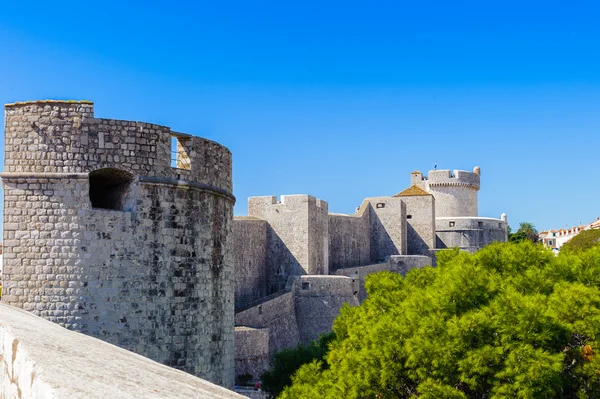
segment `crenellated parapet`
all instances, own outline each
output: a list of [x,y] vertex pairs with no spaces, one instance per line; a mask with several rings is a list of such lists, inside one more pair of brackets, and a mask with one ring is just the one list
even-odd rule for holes
[[211,140],[171,131],[169,127],[142,122],[95,118],[93,102],[86,101],[72,101],[45,100],[39,101],[18,102],[5,105],[5,173],[88,173],[101,168],[109,168],[123,170],[132,174],[154,178],[203,184],[231,193],[231,152],[225,147]]
[[430,171],[426,182],[425,180],[427,186],[431,188],[440,187],[464,187],[479,190],[480,186],[480,175],[476,173],[459,170],[436,170]]

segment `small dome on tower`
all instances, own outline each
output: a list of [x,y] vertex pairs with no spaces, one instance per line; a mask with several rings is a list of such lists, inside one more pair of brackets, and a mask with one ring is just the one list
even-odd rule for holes
[[473,170],[474,173],[478,175],[480,175],[480,168],[479,166],[475,166]]

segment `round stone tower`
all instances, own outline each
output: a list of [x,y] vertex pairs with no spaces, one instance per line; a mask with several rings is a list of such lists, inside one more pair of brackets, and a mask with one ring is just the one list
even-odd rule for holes
[[475,167],[473,172],[458,170],[453,171],[447,170],[436,170],[430,171],[427,180],[423,180],[421,184],[429,192],[435,197],[435,218],[442,217],[478,216],[478,191],[480,187],[480,167]]
[[4,188],[4,245],[3,302],[20,307],[73,330],[88,334],[222,385],[233,385],[233,315],[233,262],[231,246],[232,207],[231,154],[228,149],[212,141],[171,131],[168,127],[145,123],[94,118],[93,103],[70,101],[36,101],[5,105],[5,172],[1,174]]

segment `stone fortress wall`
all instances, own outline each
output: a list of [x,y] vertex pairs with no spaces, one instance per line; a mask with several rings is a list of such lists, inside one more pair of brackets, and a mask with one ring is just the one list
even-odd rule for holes
[[[234,262],[231,237],[233,204],[230,151],[213,141],[173,132],[167,127],[144,123],[94,118],[93,104],[88,102],[39,101],[10,104],[5,107],[5,172],[1,174],[4,187],[4,237],[3,302],[26,310],[70,329],[90,335],[225,386],[233,385]],[[171,137],[178,140],[177,167],[171,167]]]
[[[4,221],[3,302],[17,306],[70,329],[84,333],[225,386],[234,384],[234,322],[236,375],[250,373],[257,377],[275,351],[308,342],[329,330],[344,303],[354,306],[366,298],[364,283],[367,275],[384,270],[402,274],[434,263],[437,249],[456,246],[472,252],[493,241],[506,241],[506,219],[478,218],[477,195],[480,185],[480,171],[429,171],[429,177],[413,171],[409,188],[393,196],[366,198],[355,215],[329,214],[327,202],[308,195],[271,196],[249,198],[249,216],[232,218],[231,152],[213,141],[171,131],[167,126],[95,118],[91,102],[41,101],[6,105],[5,118]],[[171,143],[176,139],[175,156]]]
[[[507,241],[507,219],[478,218],[477,192],[480,186],[480,170],[477,166],[473,172],[459,171],[430,171],[427,178],[419,172],[411,173],[411,187],[395,195],[366,198],[354,215],[326,214],[328,207],[326,202],[307,195],[292,195],[277,197],[253,197],[249,199],[249,217],[234,217],[234,241],[236,276],[236,375],[249,373],[257,377],[266,368],[267,360],[274,352],[316,339],[320,333],[328,332],[343,303],[355,305],[366,298],[365,277],[378,271],[388,271],[405,275],[409,270],[434,264],[436,250],[458,246],[461,250],[474,251],[494,241]],[[268,294],[261,299],[257,293]],[[332,280],[333,274],[342,280]],[[248,347],[257,343],[256,348]]]

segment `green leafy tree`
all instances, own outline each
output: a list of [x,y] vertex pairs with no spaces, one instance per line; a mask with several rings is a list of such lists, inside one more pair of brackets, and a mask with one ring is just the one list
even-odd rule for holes
[[366,279],[368,298],[358,307],[345,306],[334,324],[335,338],[323,360],[315,360],[301,367],[293,378],[293,384],[285,389],[279,398],[344,398],[351,399],[374,398],[482,399],[517,398],[600,398],[600,289],[600,248],[595,247],[583,253],[554,255],[551,251],[526,240],[520,243],[492,244],[474,254],[450,250],[439,252],[438,267],[410,271],[405,277],[384,271]]
[[282,391],[284,387],[291,385],[291,376],[304,364],[309,363],[314,360],[322,360],[328,349],[328,345],[335,337],[335,333],[331,332],[326,334],[322,334],[318,339],[306,345],[299,344],[296,348],[282,350],[274,354],[272,361],[271,368],[261,375],[262,389],[274,398]]
[[524,240],[528,240],[535,243],[539,241],[538,235],[538,231],[532,223],[527,222],[523,222],[519,224],[519,229],[515,233],[511,233],[509,228],[509,241],[514,242],[520,242]]
[[579,233],[567,242],[561,247],[561,252],[569,252],[574,253],[583,251],[595,246],[600,246],[600,229],[592,229],[588,230],[585,230]]

